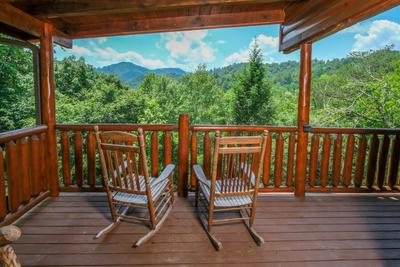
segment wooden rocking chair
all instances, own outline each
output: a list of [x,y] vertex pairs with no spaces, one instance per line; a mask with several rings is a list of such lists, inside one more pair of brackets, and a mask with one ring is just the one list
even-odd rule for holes
[[[172,164],[167,165],[160,175],[156,178],[149,176],[148,166],[146,156],[144,135],[142,129],[138,129],[138,136],[123,132],[112,131],[100,133],[97,126],[95,127],[97,144],[100,156],[104,184],[107,194],[113,222],[108,226],[99,232],[95,237],[96,239],[109,232],[113,229],[123,220],[145,221],[149,222],[150,230],[147,234],[135,242],[132,246],[137,247],[149,240],[160,228],[170,213],[174,199],[174,186],[172,181],[173,171],[175,166]],[[148,211],[145,216],[134,213],[130,213],[132,208]]]
[[[258,235],[252,226],[255,218],[255,210],[262,166],[263,156],[265,152],[266,142],[268,131],[264,131],[264,136],[252,136],[220,137],[220,133],[217,130],[215,138],[215,146],[211,180],[207,179],[200,165],[193,165],[193,169],[197,180],[195,204],[197,208],[199,218],[209,238],[216,249],[220,250],[223,244],[213,235],[212,230],[213,224],[235,221],[243,221],[258,246],[265,242],[262,237]],[[214,214],[224,212],[239,212],[238,216],[218,219],[214,218]],[[202,204],[201,208],[198,204]]]

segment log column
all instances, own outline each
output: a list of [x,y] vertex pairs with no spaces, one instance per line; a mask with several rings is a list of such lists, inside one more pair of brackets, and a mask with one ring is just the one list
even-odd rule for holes
[[189,136],[190,129],[189,118],[189,114],[180,114],[179,117],[179,126],[178,160],[178,195],[182,197],[186,197],[188,193],[188,181],[189,159],[189,143],[190,145]]
[[48,177],[51,196],[57,196],[59,192],[58,164],[57,151],[57,145],[55,127],[56,120],[55,115],[55,96],[53,50],[53,29],[52,25],[45,23],[44,26],[44,32],[40,40],[40,70],[41,92],[42,123],[48,125],[47,136],[48,140],[47,145],[47,158],[46,162],[49,175]]
[[312,54],[312,43],[301,44],[300,72],[299,83],[298,114],[298,139],[297,150],[296,167],[295,190],[295,195],[301,197],[305,195],[305,186],[307,170],[307,157],[308,137],[308,133],[303,130],[304,125],[309,123],[310,99],[311,76]]

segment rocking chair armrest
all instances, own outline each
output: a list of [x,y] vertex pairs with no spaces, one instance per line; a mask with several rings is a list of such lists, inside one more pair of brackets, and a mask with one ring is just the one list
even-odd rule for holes
[[197,164],[194,164],[193,166],[193,170],[197,179],[202,183],[208,186],[209,186],[209,183],[201,166]]
[[160,183],[169,178],[172,174],[175,168],[175,165],[173,164],[168,164],[163,170],[156,180],[155,179],[154,185],[156,185]]

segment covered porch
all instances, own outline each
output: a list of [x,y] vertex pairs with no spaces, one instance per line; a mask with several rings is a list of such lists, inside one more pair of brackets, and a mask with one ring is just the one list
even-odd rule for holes
[[[162,265],[221,265],[228,264],[265,266],[265,264],[299,266],[309,265],[398,266],[400,259],[399,199],[400,129],[325,128],[309,126],[312,66],[312,43],[360,21],[398,5],[400,1],[390,0],[321,1],[317,0],[265,1],[145,1],[120,1],[114,5],[104,1],[42,1],[34,2],[19,0],[0,2],[0,29],[4,34],[40,45],[40,93],[38,97],[38,126],[0,134],[0,212],[2,226],[14,223],[22,228],[22,238],[13,245],[23,265],[81,266]],[[143,247],[133,249],[130,244],[146,227],[125,223],[103,239],[92,240],[96,231],[109,223],[110,217],[101,179],[94,134],[94,124],[58,124],[56,120],[53,47],[54,42],[70,49],[73,39],[117,35],[254,25],[280,24],[280,50],[286,53],[301,49],[299,81],[298,124],[291,127],[239,125],[199,125],[190,123],[190,114],[181,114],[175,124],[99,124],[99,129],[132,132],[142,127],[147,137],[147,148],[152,176],[157,176],[162,168],[170,163],[176,164],[177,201],[172,214],[158,235]],[[196,218],[191,193],[196,185],[191,166],[196,163],[201,163],[208,177],[211,171],[213,135],[218,130],[227,135],[254,135],[266,130],[270,132],[264,159],[261,192],[255,226],[267,243],[259,248],[252,242],[243,225],[237,224],[215,227],[226,247],[222,252],[215,252]]]
[[111,220],[106,196],[102,193],[63,193],[58,197],[44,201],[23,217],[17,224],[22,230],[23,234],[20,240],[13,245],[18,256],[24,266],[251,266],[398,266],[400,262],[400,226],[398,222],[400,214],[400,197],[393,195],[310,195],[303,199],[295,198],[291,195],[264,195],[259,197],[255,227],[260,235],[265,239],[265,244],[259,248],[254,242],[243,224],[235,224],[216,226],[215,231],[224,245],[223,251],[215,251],[197,218],[192,195],[188,199],[177,198],[173,211],[160,231],[151,241],[138,248],[131,248],[133,242],[147,231],[147,227],[139,224],[124,223],[102,239],[94,240],[93,236]]

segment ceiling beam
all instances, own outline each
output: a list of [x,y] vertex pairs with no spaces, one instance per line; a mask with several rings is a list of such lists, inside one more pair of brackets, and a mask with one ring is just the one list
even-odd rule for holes
[[[40,38],[44,33],[44,23],[40,20],[32,16],[9,4],[5,3],[0,3],[0,22],[14,28],[18,31],[26,33],[36,38]],[[72,40],[64,33],[56,29],[55,28],[54,35],[54,42],[60,45],[68,48],[72,48]]]
[[295,3],[288,6],[285,10],[286,15],[285,22],[281,25],[280,50],[286,53],[293,51],[299,48],[302,43],[314,42],[345,28],[346,28],[364,19],[371,17],[395,6],[400,4],[400,0],[333,0],[329,1],[321,0],[311,0],[303,2]]
[[0,22],[4,23],[17,29],[32,35],[32,36],[39,37],[43,35],[43,22],[16,8],[6,3],[0,3]]
[[[136,12],[142,12],[155,11],[165,9],[185,8],[193,6],[224,5],[261,4],[282,2],[282,0],[204,0],[200,1],[196,0],[157,0],[159,1],[149,0],[136,1],[128,0],[118,0],[114,1],[106,0],[99,0],[95,1],[91,0],[67,0],[63,1],[45,0],[38,0],[27,3],[24,1],[13,3],[18,7],[23,9],[35,16],[39,16],[51,18],[75,16],[86,15],[84,16],[107,14],[129,13]],[[292,2],[299,1],[297,0],[284,0],[285,4]]]
[[214,28],[258,25],[275,24],[279,24],[283,22],[285,15],[282,9],[271,10],[269,9],[250,12],[228,13],[224,14],[185,16],[161,18],[154,18],[131,20],[111,20],[104,22],[94,23],[85,23],[74,25],[69,29],[67,29],[68,34],[73,38],[85,38],[107,36],[146,33],[151,33],[177,31]]

